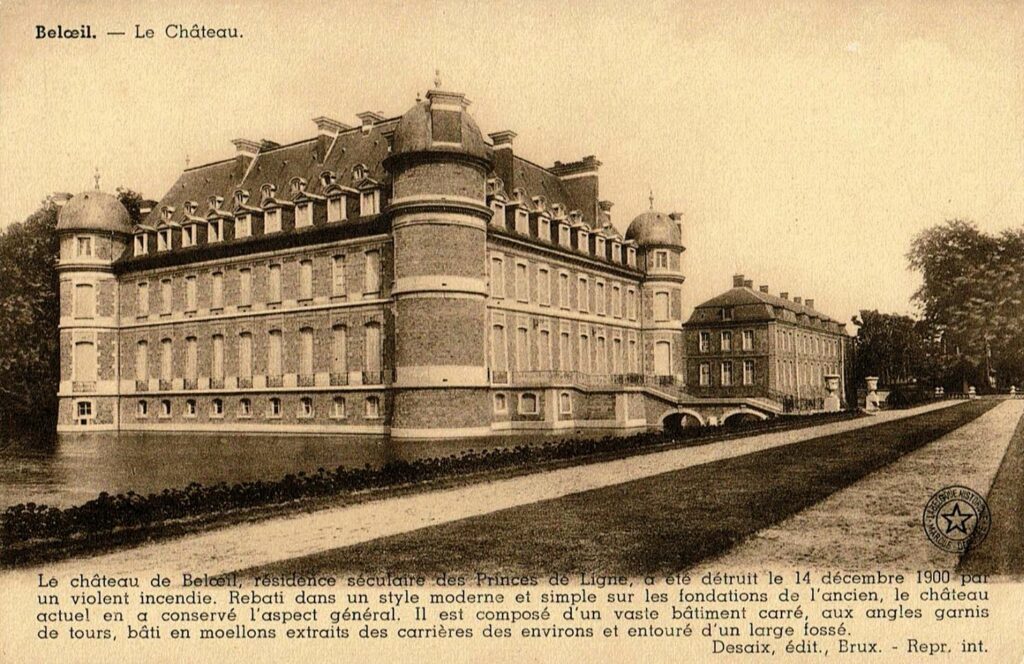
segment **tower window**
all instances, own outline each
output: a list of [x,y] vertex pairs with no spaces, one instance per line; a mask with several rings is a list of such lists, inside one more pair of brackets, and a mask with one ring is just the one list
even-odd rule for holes
[[148,416],[148,402],[145,400],[140,400],[137,404],[137,417],[143,418]]
[[268,417],[275,418],[281,418],[281,399],[274,397],[269,400]]
[[252,413],[251,402],[249,398],[244,398],[239,401],[238,417],[243,418],[247,418],[251,417]]
[[309,397],[301,397],[300,402],[298,416],[302,418],[312,418],[314,413],[313,408],[313,400]]
[[339,419],[344,419],[346,416],[346,402],[344,397],[334,397],[332,408],[332,417]]
[[668,268],[668,251],[655,251],[655,267],[661,269]]
[[365,415],[366,419],[376,419],[380,418],[380,405],[379,398],[375,396],[366,397],[365,404]]
[[161,409],[160,416],[164,418],[170,417],[172,412],[171,401],[166,399],[161,401]]
[[494,404],[494,413],[503,414],[508,412],[507,396],[502,393],[496,393],[493,398]]
[[193,399],[187,399],[186,404],[185,417],[195,417],[197,412],[196,405],[196,401]]
[[76,256],[82,258],[93,256],[93,245],[92,238],[88,236],[78,236],[76,239]]
[[211,417],[223,417],[224,412],[223,403],[222,399],[218,398],[212,399],[211,410]]

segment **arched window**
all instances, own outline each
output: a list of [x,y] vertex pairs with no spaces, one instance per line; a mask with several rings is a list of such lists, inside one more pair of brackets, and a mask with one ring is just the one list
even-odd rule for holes
[[365,401],[365,419],[378,419],[380,416],[380,406],[379,397],[375,396],[368,396]]
[[222,417],[224,412],[223,403],[222,399],[218,398],[212,399],[211,410],[211,416],[216,417]]
[[196,401],[193,399],[187,399],[186,402],[185,417],[196,417]]
[[333,397],[332,408],[332,417],[339,419],[344,419],[346,416],[346,401],[344,397]]
[[137,417],[148,417],[148,402],[145,400],[139,400],[137,404]]
[[246,398],[242,398],[239,402],[238,416],[242,418],[247,418],[252,416],[252,410],[251,403],[250,399]]
[[77,341],[74,346],[73,369],[75,381],[81,381],[88,382],[97,380],[96,345],[91,341]]
[[148,381],[149,377],[148,358],[148,342],[145,340],[141,340],[137,343],[136,352],[136,356],[135,369],[137,381]]
[[536,394],[532,393],[524,393],[519,396],[519,414],[538,414],[538,398]]
[[560,413],[564,415],[572,413],[572,400],[569,392],[562,392],[559,396],[559,407]]
[[170,400],[165,399],[161,401],[161,408],[160,417],[170,417],[172,413],[172,405]]
[[301,418],[310,418],[314,416],[313,401],[311,397],[301,397],[299,405],[298,416]]
[[279,418],[281,415],[281,399],[274,397],[269,400],[268,413],[268,417],[275,418]]

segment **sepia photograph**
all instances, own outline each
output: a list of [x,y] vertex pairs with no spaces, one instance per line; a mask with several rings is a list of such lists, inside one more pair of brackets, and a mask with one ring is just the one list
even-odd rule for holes
[[2,662],[300,661],[314,657],[368,661],[733,661],[1024,662],[1024,36],[1024,2],[779,2],[347,2],[10,0],[0,3],[0,606]]

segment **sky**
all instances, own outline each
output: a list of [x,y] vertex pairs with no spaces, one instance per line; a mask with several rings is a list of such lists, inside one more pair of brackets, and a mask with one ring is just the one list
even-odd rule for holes
[[[906,253],[915,234],[946,219],[968,218],[990,233],[1024,224],[1024,3],[574,2],[523,0],[516,2],[251,2],[0,2],[0,228],[27,217],[50,192],[91,189],[96,168],[104,189],[126,186],[158,200],[184,167],[231,157],[231,138],[266,138],[285,143],[315,135],[312,118],[323,114],[355,125],[355,114],[368,109],[401,115],[441,72],[443,88],[463,91],[472,101],[471,112],[485,133],[512,129],[517,153],[543,165],[598,155],[602,198],[614,201],[613,221],[621,231],[647,207],[684,213],[686,299],[690,307],[728,288],[735,272],[778,291],[815,299],[817,308],[844,322],[862,308],[913,314],[918,275],[907,271]],[[243,37],[233,40],[166,39],[166,25],[236,27]],[[96,40],[36,40],[36,25],[74,27],[91,24]],[[134,39],[136,25],[155,30],[155,39]]]

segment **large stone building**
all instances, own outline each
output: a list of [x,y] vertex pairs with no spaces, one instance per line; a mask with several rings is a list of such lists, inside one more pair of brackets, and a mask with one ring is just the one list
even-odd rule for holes
[[[235,157],[186,170],[140,224],[133,225],[116,198],[98,191],[83,192],[66,203],[60,212],[61,338],[60,428],[132,430],[354,433],[423,439],[586,428],[640,429],[695,409],[685,387],[688,371],[683,340],[683,251],[680,217],[649,211],[634,219],[623,238],[611,223],[611,204],[599,197],[598,161],[593,157],[543,168],[515,153],[510,130],[482,136],[462,94],[434,89],[400,118],[361,112],[356,127],[325,117],[316,118],[317,136],[287,145],[238,138]],[[752,399],[748,406],[768,416],[772,408]]]

